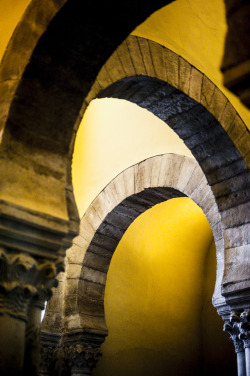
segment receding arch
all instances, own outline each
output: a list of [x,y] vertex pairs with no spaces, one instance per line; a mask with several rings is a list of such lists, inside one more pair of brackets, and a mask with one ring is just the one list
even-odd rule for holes
[[[249,131],[246,126],[224,94],[201,72],[172,51],[151,41],[130,35],[114,53],[101,70],[84,104],[83,109],[94,97],[113,97],[128,100],[152,112],[173,128],[191,150],[203,170],[214,193],[221,214],[224,230],[226,254],[229,256],[225,272],[223,290],[228,297],[237,290],[246,290],[249,286],[249,278],[244,253],[249,251],[249,222],[250,204],[249,147],[250,143]],[[242,258],[235,256],[241,251]],[[232,262],[234,257],[238,262]]]
[[47,308],[42,330],[43,348],[47,346],[47,340],[53,332],[55,338],[61,338],[63,329],[63,343],[66,349],[72,345],[73,338],[77,338],[83,342],[89,341],[94,347],[98,348],[104,340],[107,333],[104,314],[104,293],[107,273],[112,256],[123,234],[136,217],[151,207],[170,198],[188,196],[201,207],[211,226],[216,246],[217,258],[217,281],[213,300],[216,307],[225,307],[225,301],[220,292],[224,263],[224,242],[220,216],[213,194],[200,167],[194,159],[174,154],[166,154],[150,158],[125,170],[114,179],[110,183],[96,198],[86,212],[81,221],[79,236],[74,239],[73,246],[67,251],[66,264],[66,271],[60,278],[59,286]]

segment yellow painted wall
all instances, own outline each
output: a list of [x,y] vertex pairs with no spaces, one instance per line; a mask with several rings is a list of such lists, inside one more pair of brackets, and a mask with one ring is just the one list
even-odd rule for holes
[[175,153],[192,157],[192,154],[175,132],[162,121],[151,113],[134,104],[124,100],[112,99],[97,99],[92,101],[85,114],[76,138],[73,160],[72,171],[74,191],[79,212],[81,218],[89,205],[105,186],[117,175],[125,169],[151,156],[167,153]]
[[[221,343],[227,347],[218,348],[217,343],[212,343],[215,350],[220,353],[220,367],[228,363],[232,366],[234,360],[228,339],[222,331],[222,323],[211,303],[212,291],[207,286],[213,287],[215,279],[215,253],[211,254],[209,265],[205,265],[210,248],[213,239],[210,227],[202,211],[190,198],[179,198],[170,200],[154,207],[137,218],[124,235],[118,246],[112,259],[108,275],[105,293],[105,313],[109,334],[103,346],[103,356],[94,372],[93,376],[131,376],[202,375],[200,365],[209,359],[204,356],[204,362],[201,356],[210,343],[202,323],[206,322],[209,327],[212,321]],[[206,308],[203,304],[204,291],[206,291]],[[209,309],[207,305],[207,295],[209,295]],[[213,364],[213,359],[208,360]],[[216,368],[212,374],[216,374]]]
[[160,9],[134,30],[132,34],[152,40],[172,50],[184,58],[207,76],[221,89],[231,102],[247,125],[250,128],[250,111],[241,103],[239,99],[223,86],[223,78],[220,70],[223,54],[225,37],[227,29],[224,0],[176,0],[167,6]]

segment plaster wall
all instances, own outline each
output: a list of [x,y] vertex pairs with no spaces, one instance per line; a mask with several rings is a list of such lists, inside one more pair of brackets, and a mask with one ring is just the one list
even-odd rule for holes
[[[234,369],[233,347],[229,342],[226,334],[222,332],[222,322],[211,302],[215,279],[215,249],[211,229],[201,209],[188,197],[169,200],[150,209],[137,218],[126,232],[119,244],[112,259],[108,275],[105,293],[105,313],[109,334],[103,346],[103,356],[94,372],[94,376],[116,375],[125,376],[153,375],[157,376],[169,374],[182,375],[197,375],[206,374],[202,367],[212,370],[213,374],[226,368]],[[216,341],[212,340],[209,332],[211,325],[215,325],[212,332],[216,334]],[[216,365],[215,358],[220,360],[220,365]]]

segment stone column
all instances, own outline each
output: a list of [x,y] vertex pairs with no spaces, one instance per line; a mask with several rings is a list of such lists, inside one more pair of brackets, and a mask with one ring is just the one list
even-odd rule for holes
[[67,366],[70,371],[69,376],[91,376],[93,370],[102,354],[101,350],[101,346],[106,336],[101,333],[95,333],[92,331],[86,331],[88,330],[77,333],[74,333],[66,335],[63,340],[63,351],[61,354],[66,362]]
[[235,351],[237,355],[237,364],[238,376],[246,376],[246,369],[245,352],[244,343],[241,337],[240,332],[240,324],[241,322],[240,311],[232,311],[232,312],[228,321],[227,319],[224,325],[224,330],[228,332],[230,336],[230,340],[234,343]]
[[[0,251],[0,328],[1,332],[0,341],[0,375],[3,376],[35,376],[37,367],[36,363],[39,350],[39,336],[40,314],[41,307],[35,306],[34,303],[39,297],[42,291],[49,289],[57,272],[56,264],[50,261],[44,262],[39,262],[26,254],[22,253],[15,253],[9,250],[1,248]],[[24,367],[24,352],[28,359],[29,367]]]
[[24,374],[32,376],[39,376],[40,360],[40,342],[41,320],[41,312],[44,308],[44,303],[51,298],[52,294],[52,287],[57,287],[58,283],[56,277],[58,273],[64,270],[62,260],[58,260],[57,262],[53,263],[48,261],[43,263],[39,265],[37,276],[37,280],[41,280],[40,281],[37,286],[37,292],[31,301],[29,307],[27,314],[26,336],[25,345]]
[[239,327],[240,327],[240,337],[243,341],[244,343],[245,353],[246,371],[246,375],[249,376],[250,376],[250,309],[245,309],[241,314],[240,316],[241,320]]

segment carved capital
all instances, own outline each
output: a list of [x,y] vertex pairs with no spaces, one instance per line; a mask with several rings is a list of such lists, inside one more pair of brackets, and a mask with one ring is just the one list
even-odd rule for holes
[[71,369],[77,370],[78,369],[82,371],[85,370],[92,370],[96,365],[98,361],[102,354],[100,348],[101,347],[95,347],[91,345],[88,345],[76,344],[74,345],[68,346],[64,346],[64,352],[68,363]]
[[243,340],[245,349],[246,348],[250,348],[250,309],[246,309],[241,313],[240,318],[241,318],[240,329],[240,338]]
[[230,340],[233,342],[235,349],[236,353],[240,352],[244,352],[244,344],[242,339],[240,335],[240,330],[241,318],[240,316],[241,312],[237,311],[232,311],[232,312],[228,321],[226,321],[224,325],[223,330],[228,332],[230,336]]
[[33,258],[23,253],[16,254],[7,252],[2,248],[0,248],[0,314],[7,314],[22,320],[27,320],[27,312],[28,306],[31,301],[46,300],[52,295],[51,288],[57,285],[56,276],[62,269],[62,261],[57,262],[47,261],[38,262]]

